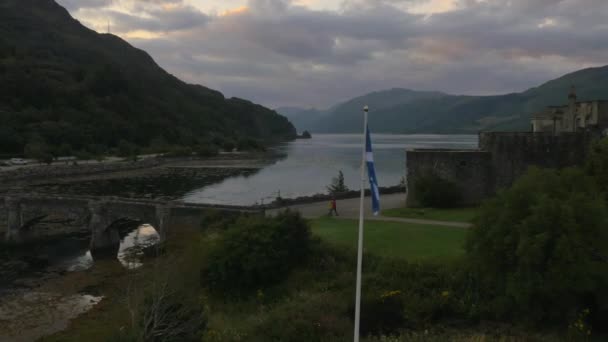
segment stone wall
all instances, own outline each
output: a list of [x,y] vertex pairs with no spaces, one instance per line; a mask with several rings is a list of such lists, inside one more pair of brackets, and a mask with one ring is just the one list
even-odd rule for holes
[[478,203],[483,199],[487,197],[491,190],[490,186],[491,182],[491,157],[489,153],[483,151],[459,150],[412,150],[407,152],[407,205],[411,207],[420,206],[417,191],[415,184],[419,178],[432,172],[442,178],[457,184],[461,189],[463,196],[464,205],[472,205]]
[[479,149],[491,153],[493,173],[492,177],[494,182],[491,186],[495,192],[501,188],[509,187],[513,182],[527,171],[529,167],[534,166],[545,168],[562,168],[570,166],[582,165],[586,159],[588,148],[593,139],[592,135],[580,133],[563,133],[556,135],[549,133],[503,133],[494,132],[490,133],[479,133]]
[[454,150],[415,150],[407,151],[407,175],[408,191],[407,202],[408,206],[419,206],[414,184],[420,176],[432,171],[444,179],[454,182],[459,185],[463,193],[465,204],[474,205],[503,188],[509,187],[532,166],[536,166],[544,168],[562,168],[583,165],[587,157],[590,144],[598,136],[587,133],[563,133],[556,135],[549,133],[527,133],[523,132],[511,133],[492,132],[479,134],[479,150],[468,151]]

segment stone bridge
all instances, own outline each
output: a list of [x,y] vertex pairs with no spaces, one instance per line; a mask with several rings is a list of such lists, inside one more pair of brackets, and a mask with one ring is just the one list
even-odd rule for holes
[[28,234],[36,225],[45,220],[48,222],[55,218],[55,222],[68,222],[73,226],[85,227],[91,234],[91,252],[117,249],[120,243],[120,238],[118,228],[121,223],[148,224],[156,229],[162,241],[166,239],[171,226],[199,226],[203,217],[210,211],[218,211],[234,213],[261,213],[261,209],[250,207],[205,205],[192,204],[175,201],[164,201],[133,199],[110,197],[76,197],[21,194],[12,194],[0,199],[0,233],[4,232],[7,241],[18,243],[24,242],[28,238]]

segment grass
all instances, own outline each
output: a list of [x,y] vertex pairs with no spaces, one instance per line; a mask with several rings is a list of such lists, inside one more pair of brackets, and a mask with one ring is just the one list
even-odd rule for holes
[[[365,227],[364,249],[368,252],[379,256],[403,258],[412,261],[440,259],[452,259],[461,256],[464,252],[463,247],[467,230],[468,229],[404,223],[373,221],[367,221]],[[324,240],[342,246],[349,246],[355,249],[357,244],[358,223],[354,220],[323,218],[311,221],[313,232]]]
[[479,207],[472,207],[470,208],[440,209],[430,208],[399,208],[386,210],[381,213],[385,216],[404,218],[421,219],[457,222],[471,222],[479,214]]

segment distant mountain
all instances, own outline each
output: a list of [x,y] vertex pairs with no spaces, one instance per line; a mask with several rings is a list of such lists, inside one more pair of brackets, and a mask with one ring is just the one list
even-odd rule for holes
[[295,138],[296,130],[288,120],[271,110],[242,99],[226,99],[220,92],[197,85],[186,84],[159,67],[147,53],[135,48],[116,36],[97,33],[84,27],[53,0],[1,0],[0,5],[0,123],[0,153],[21,153],[29,145],[34,144],[75,151],[102,152],[117,146],[121,141],[143,147],[155,144],[194,146],[247,138],[266,140],[281,140]]
[[[576,86],[579,100],[608,99],[608,66],[586,69],[572,73],[521,93],[492,96],[462,96],[433,92],[419,92],[402,89],[395,89],[368,94],[336,106],[327,112],[323,120],[308,124],[311,132],[351,133],[361,131],[361,122],[359,114],[365,104],[370,106],[370,124],[376,132],[399,133],[474,133],[485,130],[520,131],[529,129],[531,115],[549,105],[562,105],[567,103],[567,96],[572,85]],[[299,119],[293,117],[295,123]]]
[[310,130],[318,124],[327,113],[326,111],[318,110],[313,108],[307,109],[295,107],[281,107],[274,110],[280,114],[286,117],[290,120],[300,133],[306,130]]

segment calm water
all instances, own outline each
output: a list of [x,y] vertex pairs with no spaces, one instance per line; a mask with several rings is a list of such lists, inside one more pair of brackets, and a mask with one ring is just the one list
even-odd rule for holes
[[[344,173],[346,184],[353,189],[358,189],[361,158],[361,135],[327,135],[317,134],[310,140],[299,140],[276,147],[277,151],[287,154],[286,158],[251,175],[227,178],[219,183],[190,191],[182,199],[188,202],[203,203],[248,205],[261,202],[268,203],[275,199],[279,192],[282,197],[287,198],[317,194],[326,192],[326,187],[341,169]],[[391,186],[399,184],[405,174],[405,150],[415,148],[448,148],[475,149],[478,145],[478,137],[474,135],[399,135],[377,134],[372,136],[378,177],[381,186]]]

